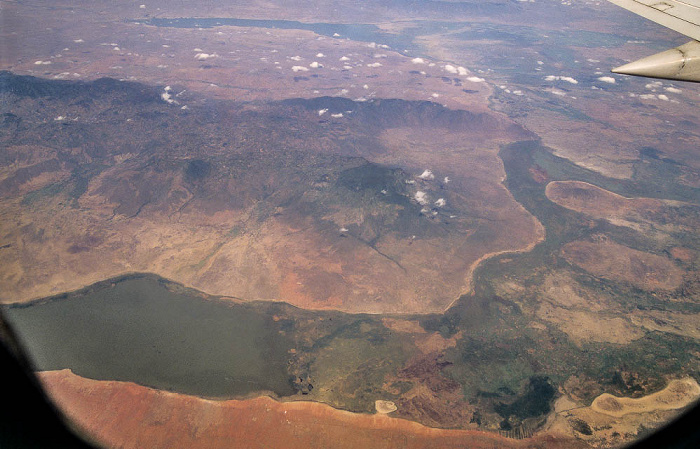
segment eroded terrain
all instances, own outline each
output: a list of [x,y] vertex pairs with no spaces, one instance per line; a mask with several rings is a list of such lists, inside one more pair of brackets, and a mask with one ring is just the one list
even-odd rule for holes
[[[74,417],[111,446],[189,447],[197,441],[212,446],[236,438],[250,445],[287,443],[360,445],[381,439],[389,447],[460,446],[466,442],[487,447],[621,446],[669,420],[695,398],[700,363],[700,225],[697,90],[695,86],[609,75],[609,68],[685,41],[605,3],[539,1],[535,2],[424,2],[416,3],[294,2],[206,2],[195,5],[90,3],[86,5],[3,2],[0,134],[0,292],[18,321],[34,315],[70,317],[26,334],[36,350],[38,370],[67,370],[41,374],[53,395]],[[212,315],[246,317],[256,344],[224,358],[252,360],[242,372],[228,359],[214,369],[197,354],[218,326],[202,325]],[[197,309],[198,325],[164,321],[159,328],[179,329],[172,339],[145,341],[149,333],[119,307],[153,311],[152,323],[178,313],[176,306],[159,315],[151,295],[161,288]],[[135,279],[150,293],[130,293],[120,302],[120,290]],[[104,306],[63,308],[81,299],[117,301]],[[154,374],[148,363],[172,369],[180,379]],[[81,412],[106,399],[114,402],[89,417]],[[142,345],[138,357],[122,359],[129,345]],[[187,383],[201,380],[220,389],[198,390]],[[234,402],[230,397],[275,396]],[[658,397],[674,406],[656,407]],[[267,344],[278,351],[256,353]]]
[[[328,97],[251,105],[223,102],[201,111],[196,105],[185,111],[164,103],[154,88],[106,80],[88,84],[62,81],[51,83],[4,74],[7,110],[2,141],[6,149],[2,207],[11,220],[2,221],[4,239],[3,301],[16,302],[77,288],[116,274],[138,271],[157,273],[210,293],[253,300],[278,300],[314,309],[331,308],[356,312],[432,312],[444,310],[471,287],[471,273],[478,262],[490,254],[528,249],[543,238],[542,226],[516,202],[499,181],[505,176],[497,152],[500,141],[529,137],[526,131],[495,115],[450,110],[432,103],[389,100],[358,102]],[[77,120],[56,120],[58,111]],[[53,111],[38,107],[51,100]]]

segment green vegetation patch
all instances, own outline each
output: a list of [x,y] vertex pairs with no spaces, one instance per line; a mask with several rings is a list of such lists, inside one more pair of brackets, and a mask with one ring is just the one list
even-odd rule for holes
[[30,206],[38,202],[49,198],[53,198],[63,192],[66,187],[66,182],[60,182],[58,183],[53,183],[36,190],[30,192],[23,196],[22,203],[23,206]]

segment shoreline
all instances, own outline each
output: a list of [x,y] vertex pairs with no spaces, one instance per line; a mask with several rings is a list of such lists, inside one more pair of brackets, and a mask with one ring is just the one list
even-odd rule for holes
[[[110,447],[226,447],[235,441],[238,447],[360,447],[364,444],[386,448],[425,448],[429,447],[460,448],[466,445],[475,448],[524,448],[545,442],[553,447],[589,447],[581,442],[565,436],[553,434],[536,435],[529,439],[517,440],[486,431],[430,428],[419,423],[381,414],[360,414],[336,409],[326,404],[308,401],[282,402],[264,395],[249,399],[213,400],[148,388],[130,382],[98,381],[80,377],[66,369],[57,371],[45,371],[36,373],[52,399],[67,416],[90,435]],[[139,432],[128,432],[137,427]]]

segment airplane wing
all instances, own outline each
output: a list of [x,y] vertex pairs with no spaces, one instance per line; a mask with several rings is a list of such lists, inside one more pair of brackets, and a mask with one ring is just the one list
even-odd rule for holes
[[611,70],[616,73],[688,81],[700,82],[700,0],[608,0],[611,2],[632,12],[689,37],[694,40],[679,47],[656,54]]

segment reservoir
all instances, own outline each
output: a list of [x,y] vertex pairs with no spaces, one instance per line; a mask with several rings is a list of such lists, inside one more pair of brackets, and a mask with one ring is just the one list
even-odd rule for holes
[[381,43],[393,47],[404,48],[412,42],[400,34],[393,34],[385,32],[375,25],[369,24],[316,23],[306,23],[297,21],[231,18],[152,18],[144,20],[137,20],[133,22],[160,27],[191,28],[210,28],[220,26],[253,27],[260,28],[311,31],[319,35],[340,38],[348,38],[355,41],[374,42]]
[[235,397],[257,392],[272,392],[280,397],[294,394],[287,369],[292,343],[284,329],[294,326],[290,320],[276,318],[272,309],[283,307],[277,304],[239,304],[214,298],[206,298],[154,276],[129,276],[117,280],[107,281],[79,292],[26,305],[17,305],[6,308],[7,315],[32,358],[37,370],[55,370],[69,368],[76,374],[93,379],[131,381],[145,386],[208,397]]
[[419,37],[450,32],[452,38],[458,41],[501,41],[516,46],[528,47],[544,39],[551,39],[562,47],[570,45],[595,48],[602,47],[617,47],[625,44],[627,38],[611,33],[588,32],[579,30],[569,30],[562,32],[551,30],[545,33],[533,27],[493,23],[432,21],[428,20],[415,20],[401,29],[389,31],[373,24],[361,23],[311,23],[289,20],[250,19],[225,17],[213,18],[154,18],[134,20],[132,22],[159,27],[186,28],[200,28],[204,29],[225,26],[311,31],[317,35],[340,39],[348,39],[360,42],[373,42],[413,56],[420,55],[425,56],[423,49],[415,40]]

